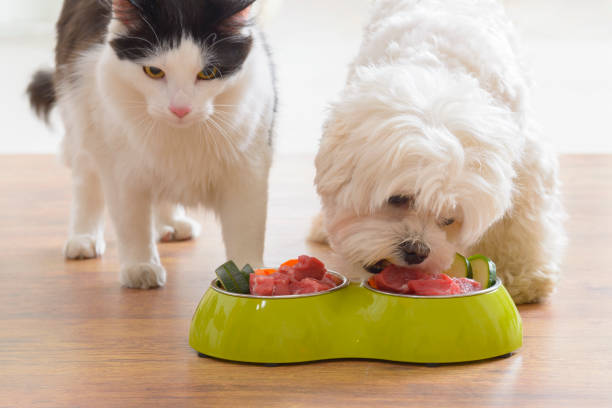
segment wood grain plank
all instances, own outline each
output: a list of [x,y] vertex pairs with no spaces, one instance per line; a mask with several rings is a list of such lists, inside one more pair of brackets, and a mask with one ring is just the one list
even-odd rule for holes
[[[212,268],[225,260],[219,229],[210,213],[196,213],[203,224],[203,235],[197,241],[159,245],[162,259],[168,271],[168,285],[161,290],[141,291],[119,288],[116,245],[112,228],[107,228],[108,251],[101,260],[65,262],[60,253],[65,238],[70,197],[69,174],[52,156],[0,156],[0,407],[214,406],[317,407],[365,406],[472,407],[612,407],[612,274],[606,256],[612,246],[612,155],[563,156],[562,161],[563,192],[569,216],[567,223],[570,239],[563,279],[556,295],[546,304],[520,306],[525,328],[524,347],[511,358],[436,367],[363,360],[344,360],[274,367],[239,364],[198,357],[186,342],[191,315],[212,276]],[[279,158],[272,172],[266,261],[272,264],[297,253],[313,253],[332,265],[337,261],[326,247],[310,245],[304,241],[312,217],[318,212],[318,200],[312,186],[314,172],[310,155]]]

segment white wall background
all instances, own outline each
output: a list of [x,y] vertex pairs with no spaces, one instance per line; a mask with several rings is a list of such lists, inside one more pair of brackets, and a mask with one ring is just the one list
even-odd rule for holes
[[[506,0],[509,11],[521,31],[536,83],[535,108],[547,136],[552,139],[560,152],[612,153],[612,0]],[[326,102],[334,97],[343,84],[347,64],[359,45],[361,27],[367,15],[367,0],[284,0],[278,13],[269,20],[266,27],[278,67],[281,102],[278,130],[278,149],[280,153],[316,152]],[[30,113],[24,93],[31,73],[40,66],[51,66],[53,59],[54,36],[53,25],[61,5],[61,0],[0,0],[0,153],[55,152],[61,133],[61,123],[53,116],[53,130],[49,130]]]

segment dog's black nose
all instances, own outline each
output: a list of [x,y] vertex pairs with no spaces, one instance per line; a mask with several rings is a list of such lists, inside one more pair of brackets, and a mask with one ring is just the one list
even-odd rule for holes
[[403,257],[406,263],[413,265],[419,264],[423,262],[428,256],[430,252],[430,248],[424,243],[420,241],[408,241],[400,244],[400,248],[403,253]]

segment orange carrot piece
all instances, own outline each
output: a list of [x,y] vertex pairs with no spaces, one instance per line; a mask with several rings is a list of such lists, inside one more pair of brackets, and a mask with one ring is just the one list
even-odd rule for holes
[[254,272],[257,275],[269,275],[273,274],[277,272],[277,269],[269,268],[267,269],[255,269]]
[[378,289],[378,287],[376,283],[375,278],[374,276],[373,276],[369,278],[368,282],[371,287],[375,289]]
[[282,266],[286,266],[291,267],[297,264],[300,261],[297,259],[291,259],[280,265]]

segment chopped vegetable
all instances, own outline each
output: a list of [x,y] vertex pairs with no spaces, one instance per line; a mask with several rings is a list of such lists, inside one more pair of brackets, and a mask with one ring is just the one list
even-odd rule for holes
[[488,258],[482,255],[473,255],[468,258],[472,268],[473,275],[473,279],[479,282],[483,289],[489,288],[495,284],[496,280],[496,265]]
[[228,291],[236,293],[248,294],[250,293],[249,284],[249,280],[244,273],[240,270],[238,268],[232,260],[224,264],[215,270],[215,272],[218,277],[222,287]]
[[375,279],[375,276],[373,276],[369,278],[368,283],[373,289],[378,289],[378,286]]
[[472,269],[470,263],[467,258],[457,253],[456,252],[453,263],[449,269],[443,272],[447,275],[451,277],[460,278],[472,278]]
[[242,268],[241,272],[246,276],[247,280],[249,279],[250,275],[254,273],[254,271],[252,267],[248,264],[247,264]]
[[262,268],[258,269],[255,269],[254,273],[257,275],[270,275],[277,272],[277,269],[271,268]]
[[280,266],[285,266],[289,267],[294,266],[299,262],[299,259],[291,259],[281,264]]

